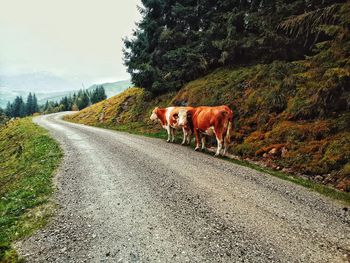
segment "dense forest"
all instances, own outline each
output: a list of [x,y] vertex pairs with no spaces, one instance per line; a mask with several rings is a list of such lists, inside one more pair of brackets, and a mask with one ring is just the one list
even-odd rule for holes
[[344,27],[349,24],[348,18],[342,17],[339,3],[346,1],[326,0],[217,0],[185,0],[181,1],[167,0],[143,0],[139,9],[143,17],[131,39],[125,39],[125,63],[135,85],[157,94],[180,89],[186,83],[222,66],[245,65],[260,63],[268,63],[274,60],[284,60],[288,61],[302,59],[306,55],[311,55],[323,48],[327,48],[327,44],[317,45],[331,39],[336,35],[341,35]]

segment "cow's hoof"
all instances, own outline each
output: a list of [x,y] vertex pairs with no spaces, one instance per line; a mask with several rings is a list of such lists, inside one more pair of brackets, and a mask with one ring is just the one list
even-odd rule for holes
[[218,157],[221,155],[219,153],[214,153],[216,154],[213,156]]
[[170,140],[165,141],[168,143],[170,143]]
[[202,153],[203,152],[206,152],[206,148],[201,148]]
[[185,142],[182,142],[181,145],[185,145]]
[[201,148],[197,147],[196,146],[195,151],[197,151]]

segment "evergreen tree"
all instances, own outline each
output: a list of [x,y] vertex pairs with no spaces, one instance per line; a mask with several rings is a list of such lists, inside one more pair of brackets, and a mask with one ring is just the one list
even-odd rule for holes
[[103,86],[100,86],[98,94],[99,94],[98,98],[99,96],[99,101],[101,101],[107,99],[107,96],[105,90]]
[[92,90],[90,99],[92,104],[99,102],[107,98],[104,87],[101,85],[102,86],[98,86],[93,90]]
[[17,117],[23,117],[27,116],[26,109],[26,105],[23,100],[22,97],[20,97],[21,101],[19,105],[19,116]]
[[48,100],[47,100],[43,109],[45,111],[47,111],[49,107],[49,103]]
[[79,110],[86,108],[90,103],[90,100],[88,94],[85,90],[79,90],[77,97],[76,103]]
[[34,109],[33,105],[34,107],[33,101],[33,97],[31,93],[30,92],[27,98],[26,107],[26,115],[31,115],[34,113]]
[[7,106],[5,110],[5,114],[10,117],[14,117],[13,106],[9,101],[7,104]]
[[[133,35],[133,39],[125,39],[124,60],[134,84],[157,94],[181,88],[183,84],[200,76],[218,67],[254,63],[268,63],[275,59],[284,60],[293,60],[301,58],[313,49],[316,39],[326,38],[320,23],[314,23],[316,16],[298,29],[312,28],[312,30],[304,30],[306,34],[299,34],[297,30],[292,30],[301,20],[296,21],[292,19],[283,24],[287,18],[320,10],[318,17],[329,17],[330,13],[327,8],[343,0],[329,0],[325,1],[313,0],[298,0],[294,1],[286,0],[277,1],[273,0],[188,0],[184,1],[162,0],[142,0],[143,6],[140,10],[142,19]],[[324,21],[335,25],[337,21],[333,18]],[[285,32],[297,32],[294,34],[286,34]]]
[[36,96],[34,93],[33,98],[33,107],[32,108],[33,112],[31,113],[35,113],[39,111],[39,108]]
[[12,108],[12,116],[10,117],[22,117],[26,116],[26,107],[24,102],[23,101],[22,97],[18,96],[17,96],[14,101],[11,108]]
[[60,102],[60,106],[61,104],[62,106],[63,111],[66,111],[70,109],[69,102],[67,96],[66,96],[62,98]]

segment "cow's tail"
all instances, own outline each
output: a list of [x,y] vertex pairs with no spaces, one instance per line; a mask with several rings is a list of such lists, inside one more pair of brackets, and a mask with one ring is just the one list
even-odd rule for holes
[[227,129],[225,137],[226,142],[229,144],[231,143],[231,138],[233,131],[233,114],[232,110],[229,114],[228,118],[228,122]]

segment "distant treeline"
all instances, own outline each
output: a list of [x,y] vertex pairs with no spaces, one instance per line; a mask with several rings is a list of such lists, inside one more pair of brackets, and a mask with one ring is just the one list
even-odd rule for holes
[[12,103],[10,102],[9,101],[5,110],[5,114],[9,117],[24,117],[32,114],[39,111],[39,108],[36,96],[33,92],[28,94],[26,102],[25,102],[21,96],[17,96]]
[[63,111],[78,110],[84,109],[85,107],[103,100],[107,98],[104,87],[102,86],[98,86],[91,91],[82,89],[77,92],[71,95],[63,97],[60,101],[48,101],[43,105],[38,105],[37,96],[33,93],[29,93],[26,100],[23,99],[22,96],[17,96],[13,102],[8,102],[6,109],[0,109],[0,124],[6,122],[6,120],[10,118],[21,117],[29,116],[35,113],[51,113]]
[[63,111],[68,111],[72,110],[74,111],[83,109],[90,105],[101,101],[107,98],[104,87],[102,86],[98,86],[91,91],[82,89],[77,92],[79,93],[74,93],[71,95],[63,97],[59,102],[47,101],[42,107],[41,111],[44,113],[51,113]]

